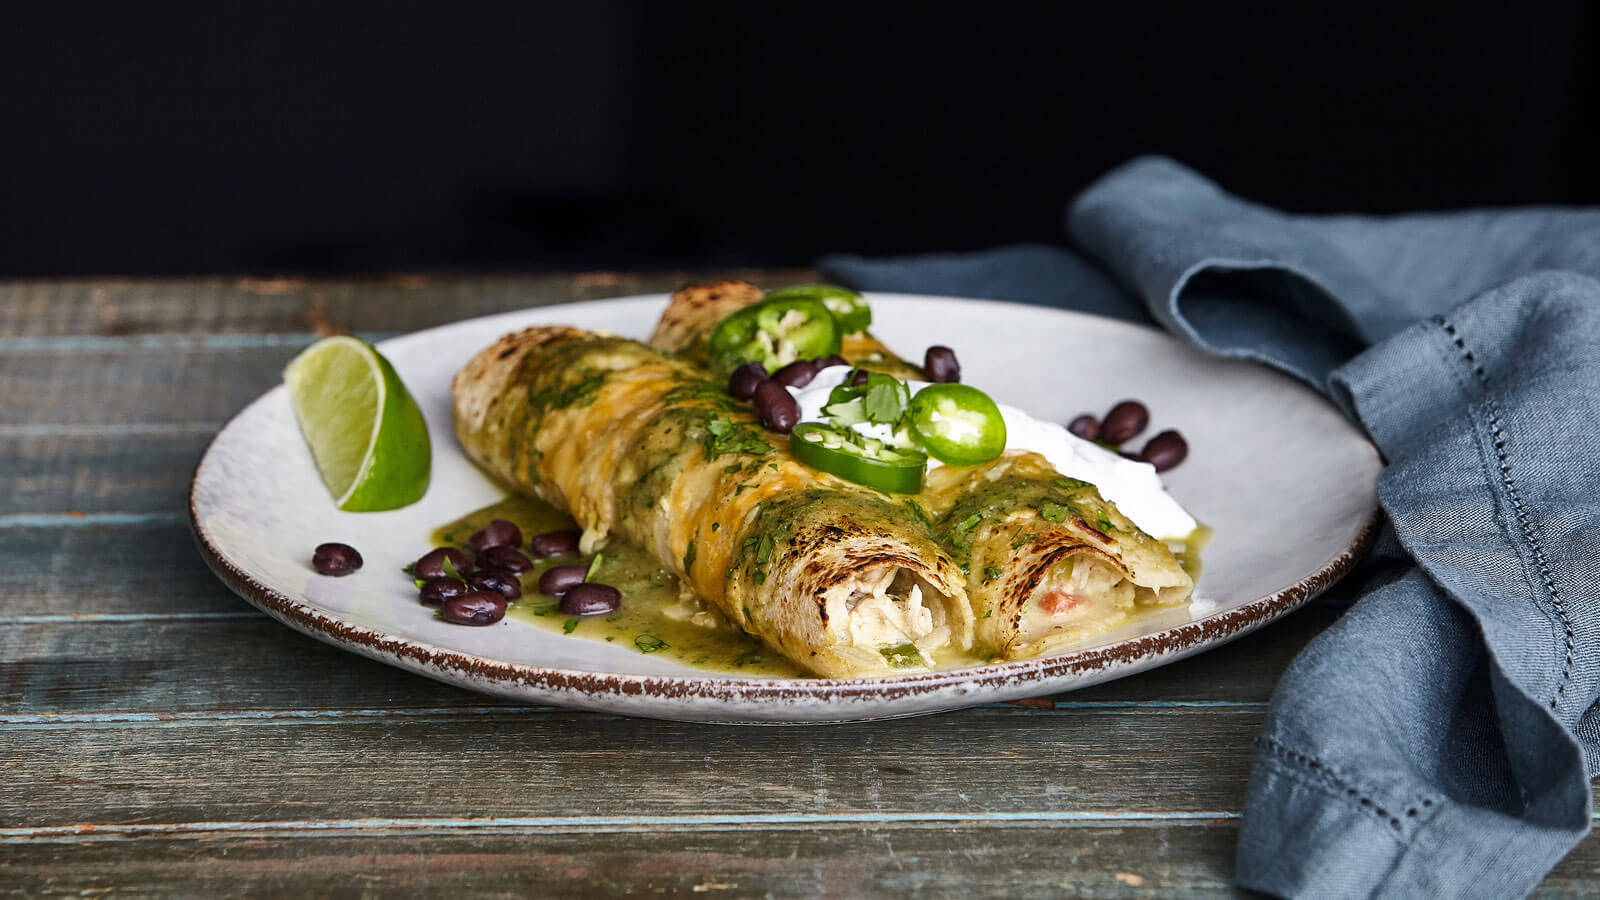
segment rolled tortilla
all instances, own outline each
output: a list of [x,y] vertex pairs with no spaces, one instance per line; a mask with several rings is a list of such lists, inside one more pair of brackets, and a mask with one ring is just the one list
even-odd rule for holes
[[1027,658],[1101,635],[1151,610],[1185,603],[1193,591],[1193,582],[1165,544],[1139,529],[1087,482],[1063,477],[1039,454],[1010,451],[995,460],[975,467],[940,467],[930,471],[922,497],[937,527],[941,543],[968,572],[968,592],[977,625],[977,646],[996,657],[1008,660]]
[[619,536],[644,548],[691,593],[736,626],[761,638],[807,670],[828,677],[851,677],[930,668],[940,650],[970,648],[973,624],[960,570],[909,506],[797,463],[788,453],[787,437],[762,430],[746,407],[731,400],[698,369],[633,341],[561,327],[540,327],[508,335],[477,355],[453,380],[455,432],[468,455],[511,489],[533,494],[571,513],[583,528],[586,553]]
[[[993,657],[1009,660],[1027,658],[1104,633],[1151,609],[1181,605],[1193,594],[1193,581],[1166,545],[1139,529],[1089,483],[1065,478],[1038,454],[1011,452],[978,467],[936,467],[929,471],[925,488],[915,501],[929,512],[942,546],[962,563],[977,629],[975,647]],[[741,281],[708,286],[691,286],[674,294],[652,340],[684,348],[687,359],[704,364],[704,338],[724,315],[760,299],[760,290]],[[848,341],[845,355],[852,362],[905,379],[923,379],[921,371],[865,332]],[[1040,514],[1042,504],[1050,504],[1048,517]]]

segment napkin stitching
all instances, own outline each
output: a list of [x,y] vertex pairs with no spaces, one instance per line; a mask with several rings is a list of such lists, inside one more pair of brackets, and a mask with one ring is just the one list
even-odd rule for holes
[[[1274,739],[1263,735],[1257,738],[1256,743],[1258,747],[1288,766],[1285,775],[1298,776],[1301,781],[1310,781],[1310,776],[1298,775],[1296,767],[1316,773],[1315,778],[1345,797],[1358,803],[1363,809],[1375,814],[1395,832],[1404,835],[1408,824],[1375,801],[1370,793],[1356,787],[1332,768],[1315,757],[1289,748]],[[1419,803],[1407,806],[1403,813],[1406,820],[1416,820],[1424,810],[1435,806],[1432,798],[1422,797]]]
[[1498,405],[1488,391],[1490,384],[1486,373],[1453,324],[1440,315],[1433,320],[1442,327],[1462,353],[1485,390],[1484,402],[1501,478],[1520,529],[1532,552],[1536,569],[1546,589],[1552,607],[1563,627],[1565,659],[1561,678],[1548,706],[1555,711],[1572,676],[1575,647],[1575,633],[1563,600],[1559,594],[1542,545],[1533,532],[1530,518],[1511,473],[1506,438]]

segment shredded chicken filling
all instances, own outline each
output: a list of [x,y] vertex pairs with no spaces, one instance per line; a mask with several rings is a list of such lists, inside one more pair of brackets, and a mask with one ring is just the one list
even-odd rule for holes
[[[950,633],[941,596],[924,585],[915,575],[896,567],[883,567],[865,572],[856,579],[830,591],[827,600],[830,610],[839,609],[843,611],[851,644],[860,648],[876,650],[913,645],[928,666],[933,664],[931,652],[949,641]],[[927,595],[941,599],[927,603]]]
[[1075,557],[1055,566],[1032,596],[1025,610],[1019,636],[1029,643],[1063,630],[1120,619],[1133,610],[1136,592],[1135,586],[1113,567],[1091,559]]

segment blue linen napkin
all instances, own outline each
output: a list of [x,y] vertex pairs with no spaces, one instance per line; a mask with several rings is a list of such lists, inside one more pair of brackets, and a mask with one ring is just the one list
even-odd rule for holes
[[1365,595],[1293,662],[1275,692],[1254,760],[1236,862],[1236,879],[1246,887],[1288,896],[1502,896],[1526,894],[1588,831],[1593,816],[1589,780],[1600,768],[1600,355],[1600,210],[1530,209],[1399,216],[1293,216],[1241,201],[1170,160],[1146,157],[1115,170],[1080,195],[1067,214],[1071,236],[1093,261],[1061,248],[1026,246],[963,256],[874,260],[834,255],[819,265],[828,276],[863,288],[1023,299],[1137,319],[1143,307],[1161,325],[1206,351],[1275,365],[1326,392],[1362,423],[1387,460],[1378,488],[1392,527],[1378,543]]

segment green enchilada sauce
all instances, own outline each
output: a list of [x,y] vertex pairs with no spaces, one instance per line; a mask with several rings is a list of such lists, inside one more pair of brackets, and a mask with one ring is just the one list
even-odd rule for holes
[[[555,599],[537,593],[538,580],[545,571],[557,565],[587,564],[590,558],[566,557],[535,561],[535,569],[522,575],[524,598],[508,606],[507,619],[571,637],[613,644],[632,652],[647,652],[694,668],[751,676],[804,677],[806,673],[751,636],[720,620],[718,614],[701,615],[700,620],[715,620],[715,624],[701,624],[691,620],[696,609],[680,599],[678,579],[636,546],[615,539],[603,550],[603,559],[593,580],[616,587],[623,595],[622,606],[612,615],[577,618],[560,613]],[[434,545],[465,546],[468,538],[495,518],[514,522],[526,536],[577,527],[571,517],[537,498],[512,496],[445,525],[432,534]]]

